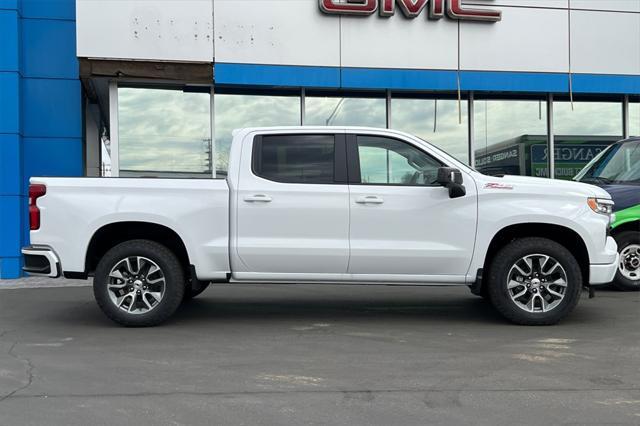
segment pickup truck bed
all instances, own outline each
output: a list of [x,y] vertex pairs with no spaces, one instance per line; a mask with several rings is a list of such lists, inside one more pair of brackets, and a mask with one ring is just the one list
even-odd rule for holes
[[[229,187],[225,179],[109,178],[33,178],[32,183],[46,185],[47,194],[38,200],[41,217],[40,229],[31,231],[31,245],[36,246],[44,244],[54,247],[60,263],[67,274],[81,274],[87,272],[87,253],[97,253],[90,248],[90,244],[100,244],[108,239],[110,232],[119,232],[118,223],[126,223],[131,238],[147,232],[150,224],[157,225],[151,232],[157,232],[162,227],[179,237],[200,280],[225,280],[230,272],[229,257]],[[96,256],[103,254],[100,250]]]

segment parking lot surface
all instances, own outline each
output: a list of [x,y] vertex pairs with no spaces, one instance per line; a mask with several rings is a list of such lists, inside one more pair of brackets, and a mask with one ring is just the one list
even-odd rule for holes
[[220,285],[209,288],[201,297],[186,304],[168,324],[151,329],[126,329],[109,322],[96,307],[90,287],[26,288],[0,288],[0,425],[213,424],[280,425],[332,424],[375,425],[475,424],[498,425],[533,424],[575,425],[640,424],[640,294],[602,291],[591,301],[584,295],[575,313],[564,323],[551,327],[523,327],[506,324],[485,301],[470,294],[466,288],[264,285]]

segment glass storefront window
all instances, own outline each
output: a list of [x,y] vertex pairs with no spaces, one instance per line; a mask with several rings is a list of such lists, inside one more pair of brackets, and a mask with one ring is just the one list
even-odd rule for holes
[[328,126],[351,126],[386,127],[386,100],[382,98],[362,98],[340,97],[323,97],[307,96],[305,99],[305,125]]
[[391,98],[391,128],[413,134],[436,146],[465,163],[469,164],[468,123],[468,104],[466,100],[461,103],[462,111],[462,122],[459,121],[458,100]]
[[622,103],[612,102],[575,102],[572,111],[571,102],[554,102],[555,164],[555,178],[568,180],[572,178],[599,153],[611,144],[621,139],[623,126],[622,119]]
[[216,171],[223,176],[227,173],[230,147],[232,139],[232,130],[246,127],[273,126],[291,126],[300,125],[300,98],[293,96],[271,96],[227,94],[214,94],[215,119],[216,159]]
[[491,175],[504,174],[543,177],[548,177],[547,141],[546,100],[474,100],[474,121],[475,167],[480,172]]
[[633,102],[629,104],[629,132],[630,136],[640,137],[640,102]]
[[157,176],[174,177],[211,176],[211,152],[210,99],[209,93],[187,93],[177,90],[119,87],[118,92],[118,144],[119,172],[120,176]]

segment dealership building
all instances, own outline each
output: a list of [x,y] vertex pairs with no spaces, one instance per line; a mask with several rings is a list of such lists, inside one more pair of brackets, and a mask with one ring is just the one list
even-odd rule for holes
[[60,0],[0,0],[0,279],[21,276],[20,246],[28,244],[28,179],[33,176],[224,178],[233,128],[278,125],[346,125],[388,127],[413,133],[485,172],[528,175],[554,179],[568,179],[610,143],[631,135],[640,135],[640,0]]

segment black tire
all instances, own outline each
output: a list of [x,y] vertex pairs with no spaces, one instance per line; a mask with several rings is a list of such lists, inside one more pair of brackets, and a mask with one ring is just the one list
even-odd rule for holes
[[186,302],[196,297],[206,290],[211,283],[208,281],[204,281],[196,280],[195,282],[191,281],[187,283],[184,294],[183,300]]
[[[512,242],[501,249],[495,256],[491,264],[488,276],[488,293],[493,306],[507,319],[515,324],[526,325],[552,325],[558,323],[573,311],[579,300],[582,292],[583,280],[581,269],[577,261],[567,248],[551,240],[543,238],[523,238]],[[549,256],[558,262],[566,274],[567,287],[564,291],[564,298],[553,308],[546,312],[529,312],[519,307],[512,299],[507,288],[508,278],[509,273],[518,260],[526,256],[537,254]]]
[[[614,237],[618,245],[618,249],[621,254],[623,253],[625,249],[631,245],[640,245],[640,232],[630,231],[624,231]],[[612,283],[615,288],[622,291],[640,291],[640,279],[634,280],[625,277],[619,268],[613,283]]]
[[[108,251],[99,262],[96,269],[93,287],[95,298],[101,310],[113,321],[126,327],[145,327],[158,325],[173,315],[183,300],[185,285],[183,269],[176,256],[165,246],[149,240],[132,240],[117,245]],[[111,299],[108,287],[109,272],[123,259],[135,256],[142,256],[156,263],[164,275],[164,294],[160,301],[147,312],[136,314],[130,313],[118,307]]]

